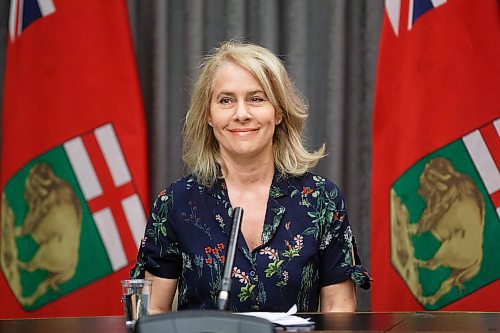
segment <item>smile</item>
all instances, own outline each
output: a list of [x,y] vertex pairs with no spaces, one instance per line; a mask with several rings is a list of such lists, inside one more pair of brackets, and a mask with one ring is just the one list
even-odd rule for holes
[[257,132],[258,130],[259,129],[244,128],[242,129],[232,129],[228,130],[232,135],[239,136],[246,136],[251,135]]

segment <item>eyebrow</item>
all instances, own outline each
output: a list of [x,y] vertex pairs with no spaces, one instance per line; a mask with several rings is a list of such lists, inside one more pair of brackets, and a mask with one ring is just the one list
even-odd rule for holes
[[218,97],[222,95],[234,96],[235,94],[231,92],[224,92],[224,91],[219,93],[215,96]]
[[[227,92],[221,91],[223,92],[218,93],[216,97],[218,97],[222,95],[235,96],[235,93],[231,92]],[[266,95],[264,91],[262,90],[255,90],[247,93],[247,95],[253,95],[258,93],[262,93],[262,94]]]

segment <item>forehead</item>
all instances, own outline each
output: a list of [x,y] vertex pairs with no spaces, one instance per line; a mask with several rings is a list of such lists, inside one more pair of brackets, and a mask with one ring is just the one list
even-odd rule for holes
[[232,92],[244,90],[250,90],[254,91],[263,90],[262,86],[258,79],[247,69],[231,61],[224,61],[215,72],[212,82],[212,93],[219,93],[227,90]]

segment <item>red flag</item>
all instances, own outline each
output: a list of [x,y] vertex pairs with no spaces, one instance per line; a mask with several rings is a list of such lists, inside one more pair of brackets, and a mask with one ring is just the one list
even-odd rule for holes
[[496,0],[471,1],[467,0],[387,0],[381,39],[376,89],[373,135],[371,268],[375,281],[372,288],[372,311],[452,310],[500,311],[500,275],[500,199],[500,157],[500,3]]
[[0,293],[2,297],[1,318],[30,317],[113,315],[122,314],[120,279],[127,278],[131,264],[134,260],[146,218],[144,207],[149,204],[145,123],[125,1],[76,0],[72,1],[44,0],[12,0],[11,5],[4,88],[0,185],[2,190],[0,242]]

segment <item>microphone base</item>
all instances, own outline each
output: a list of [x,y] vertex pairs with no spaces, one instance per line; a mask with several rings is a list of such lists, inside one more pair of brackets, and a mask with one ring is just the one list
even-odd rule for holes
[[208,333],[212,332],[223,333],[274,333],[274,328],[270,321],[260,318],[236,314],[222,311],[208,310],[183,310],[185,311],[172,312],[156,315],[142,317],[137,321],[134,332],[141,333],[162,333],[166,332],[179,333]]

